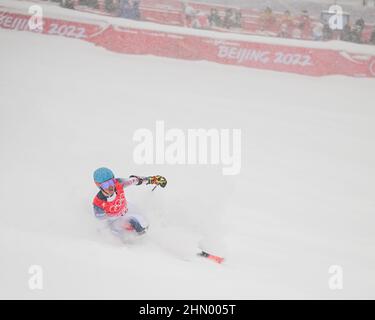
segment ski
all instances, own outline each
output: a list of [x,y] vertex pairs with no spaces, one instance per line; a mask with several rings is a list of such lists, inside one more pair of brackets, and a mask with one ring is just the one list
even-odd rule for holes
[[199,254],[198,252],[198,256],[206,258],[211,260],[217,263],[221,264],[224,260],[224,258],[219,256],[214,255],[206,252],[202,250]]

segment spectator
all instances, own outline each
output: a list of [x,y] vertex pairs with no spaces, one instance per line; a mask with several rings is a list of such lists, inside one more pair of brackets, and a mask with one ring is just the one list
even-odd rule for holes
[[279,29],[278,37],[284,38],[288,38],[289,36],[289,31],[286,23],[282,23],[280,26],[280,31]]
[[99,7],[98,2],[98,0],[87,0],[87,6],[93,8],[93,9],[97,9]]
[[356,26],[360,31],[361,33],[365,27],[365,22],[363,18],[361,18],[357,20],[355,24]]
[[286,10],[280,20],[280,28],[278,36],[280,37],[287,38],[290,36],[290,32],[293,25],[293,20],[289,10]]
[[105,10],[109,13],[111,13],[115,15],[119,15],[120,14],[119,10],[120,6],[118,0],[105,0]]
[[212,8],[210,11],[210,15],[208,17],[209,23],[211,28],[212,27],[222,27],[223,25],[222,19],[221,18],[218,13],[218,10],[216,8]]
[[74,1],[72,0],[61,0],[62,1],[60,3],[61,7],[65,8],[74,9]]
[[319,41],[323,40],[323,30],[324,26],[321,22],[317,22],[313,28],[312,33],[313,31],[313,38],[315,41]]
[[270,7],[266,7],[266,8],[262,14],[260,16],[259,20],[260,30],[263,31],[270,29],[275,22],[276,20]]
[[358,43],[362,43],[362,33],[364,29],[365,25],[365,21],[361,18],[355,22],[355,24],[352,29],[351,36],[352,36],[350,41]]
[[133,19],[138,20],[140,20],[141,17],[140,12],[139,5],[140,1],[138,0],[133,0]]
[[232,9],[228,8],[229,9],[226,9],[224,18],[223,25],[225,28],[229,29],[236,26],[236,17]]
[[242,27],[242,15],[241,10],[236,10],[235,15],[235,27],[240,28]]
[[192,27],[193,21],[195,20],[197,12],[196,11],[196,10],[187,3],[183,1],[182,6],[182,10],[184,18],[184,26],[187,27]]
[[353,42],[353,34],[351,25],[349,23],[345,25],[340,35],[340,40],[345,41]]
[[131,10],[131,6],[129,2],[129,0],[121,0],[120,7],[121,12],[121,16],[124,18],[129,18],[129,14]]
[[139,20],[140,18],[139,5],[139,1],[135,1],[131,2],[128,0],[122,0],[119,11],[121,12],[121,16],[124,18],[136,20]]
[[370,44],[374,44],[375,46],[375,28],[374,28],[371,35],[370,40]]
[[311,33],[311,20],[310,18],[307,10],[303,10],[299,18],[298,19],[298,28],[299,28],[301,32],[301,36],[304,38],[308,38]]
[[205,13],[198,10],[197,10],[191,26],[194,28],[203,29],[207,29],[209,26],[209,21],[208,17]]
[[325,23],[323,27],[323,31],[322,29],[323,35],[323,40],[325,41],[332,40],[333,34],[333,32],[328,23]]
[[291,14],[289,10],[286,10],[283,14],[281,18],[281,21],[284,22],[290,22],[292,21],[292,17]]
[[301,39],[302,37],[302,33],[301,29],[297,27],[298,28],[294,28],[292,31],[292,35],[291,33],[292,38],[297,39]]

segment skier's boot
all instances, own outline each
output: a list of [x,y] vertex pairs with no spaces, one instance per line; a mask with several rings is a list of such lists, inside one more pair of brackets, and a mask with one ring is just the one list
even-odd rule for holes
[[147,227],[143,227],[136,219],[130,219],[130,221],[129,222],[135,232],[139,235],[144,235],[146,232],[148,228],[148,225]]

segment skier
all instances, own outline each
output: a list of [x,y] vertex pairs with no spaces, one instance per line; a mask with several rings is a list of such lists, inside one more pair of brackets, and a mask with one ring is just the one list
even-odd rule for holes
[[155,185],[155,187],[159,185],[164,188],[166,186],[167,182],[165,178],[161,176],[156,176],[144,177],[132,175],[128,179],[116,178],[110,169],[103,167],[95,170],[93,176],[95,183],[100,189],[100,190],[93,200],[94,211],[96,218],[106,221],[111,231],[117,236],[123,239],[126,232],[134,232],[139,235],[141,235],[145,233],[148,227],[148,223],[142,216],[132,213],[128,213],[128,204],[125,195],[124,188],[128,187],[132,185],[151,184]]

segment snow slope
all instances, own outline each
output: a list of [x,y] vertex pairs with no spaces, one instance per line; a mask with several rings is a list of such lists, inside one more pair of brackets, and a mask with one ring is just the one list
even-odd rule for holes
[[[1,149],[0,184],[0,298],[70,298],[161,299],[210,298],[214,299],[285,298],[375,298],[374,254],[375,162],[374,139],[375,98],[374,79],[356,79],[345,77],[314,78],[200,62],[189,62],[145,56],[119,55],[78,40],[0,29],[0,145]],[[154,130],[156,120],[164,120],[168,128],[242,128],[242,168],[240,176],[222,176],[222,166],[136,165],[133,160],[133,134],[139,127]],[[162,174],[168,178],[168,187],[151,193],[149,188],[137,187],[128,190],[128,199],[137,210],[148,217],[151,223],[150,233],[138,242],[123,246],[98,225],[92,214],[91,201],[97,191],[92,181],[92,170],[101,165],[111,166],[118,176]],[[225,254],[226,264],[218,265],[194,256],[194,248],[200,240]],[[341,265],[344,269],[344,290],[332,291],[328,287],[330,265]],[[41,265],[44,271],[44,290],[29,290],[29,265]]]

